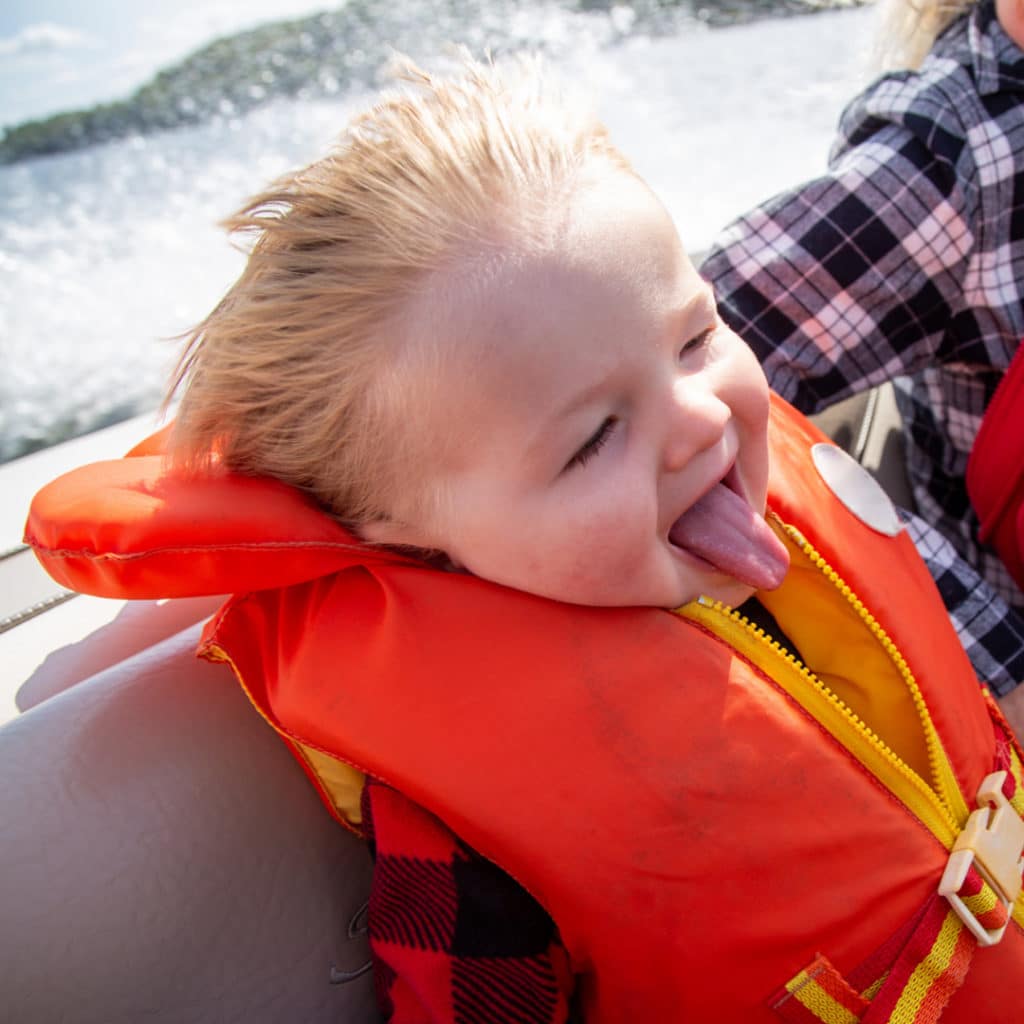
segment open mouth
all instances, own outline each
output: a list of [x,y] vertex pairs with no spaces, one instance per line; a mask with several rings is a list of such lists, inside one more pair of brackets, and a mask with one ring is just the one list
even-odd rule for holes
[[788,552],[762,516],[740,492],[738,477],[734,465],[723,478],[706,492],[679,517],[669,530],[668,539],[673,546],[706,564],[709,568],[757,589],[773,589],[781,583],[789,564]]

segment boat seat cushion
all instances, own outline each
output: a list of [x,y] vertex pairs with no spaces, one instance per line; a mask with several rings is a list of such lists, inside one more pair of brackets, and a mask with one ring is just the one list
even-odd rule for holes
[[52,697],[0,728],[0,906],[0,985],[5,1020],[102,1024],[301,1021],[361,1024],[378,1020],[364,931],[370,867],[367,847],[328,816],[295,761],[266,724],[256,716],[228,670],[196,660],[197,625]]

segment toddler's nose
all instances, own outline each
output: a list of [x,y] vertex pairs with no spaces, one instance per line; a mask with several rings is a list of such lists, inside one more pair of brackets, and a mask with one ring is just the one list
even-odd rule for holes
[[696,455],[720,442],[731,416],[731,409],[717,394],[713,389],[701,386],[698,380],[691,376],[674,382],[668,413],[664,447],[664,469],[671,471],[682,469]]

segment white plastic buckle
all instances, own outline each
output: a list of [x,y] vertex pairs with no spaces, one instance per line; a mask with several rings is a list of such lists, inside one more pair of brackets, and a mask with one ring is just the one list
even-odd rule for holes
[[[978,809],[970,815],[965,827],[956,840],[938,890],[982,946],[990,946],[1000,941],[1007,927],[1014,903],[1022,890],[1022,873],[1024,869],[1024,822],[1001,791],[1007,772],[1001,771],[988,775],[982,782],[977,794]],[[996,930],[985,929],[957,894],[964,882],[972,863],[992,889],[1006,910],[1007,924]]]

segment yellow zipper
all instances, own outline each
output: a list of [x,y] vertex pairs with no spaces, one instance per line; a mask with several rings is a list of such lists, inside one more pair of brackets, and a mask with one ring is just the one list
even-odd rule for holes
[[764,666],[766,657],[772,661],[771,677],[919,819],[946,849],[950,849],[970,813],[913,674],[888,634],[838,573],[797,529],[781,521],[773,512],[768,516],[839,592],[886,653],[906,685],[924,731],[931,777],[931,786],[883,741],[841,698],[782,645],[733,608],[705,597],[678,610],[683,617],[702,624],[756,664]]

